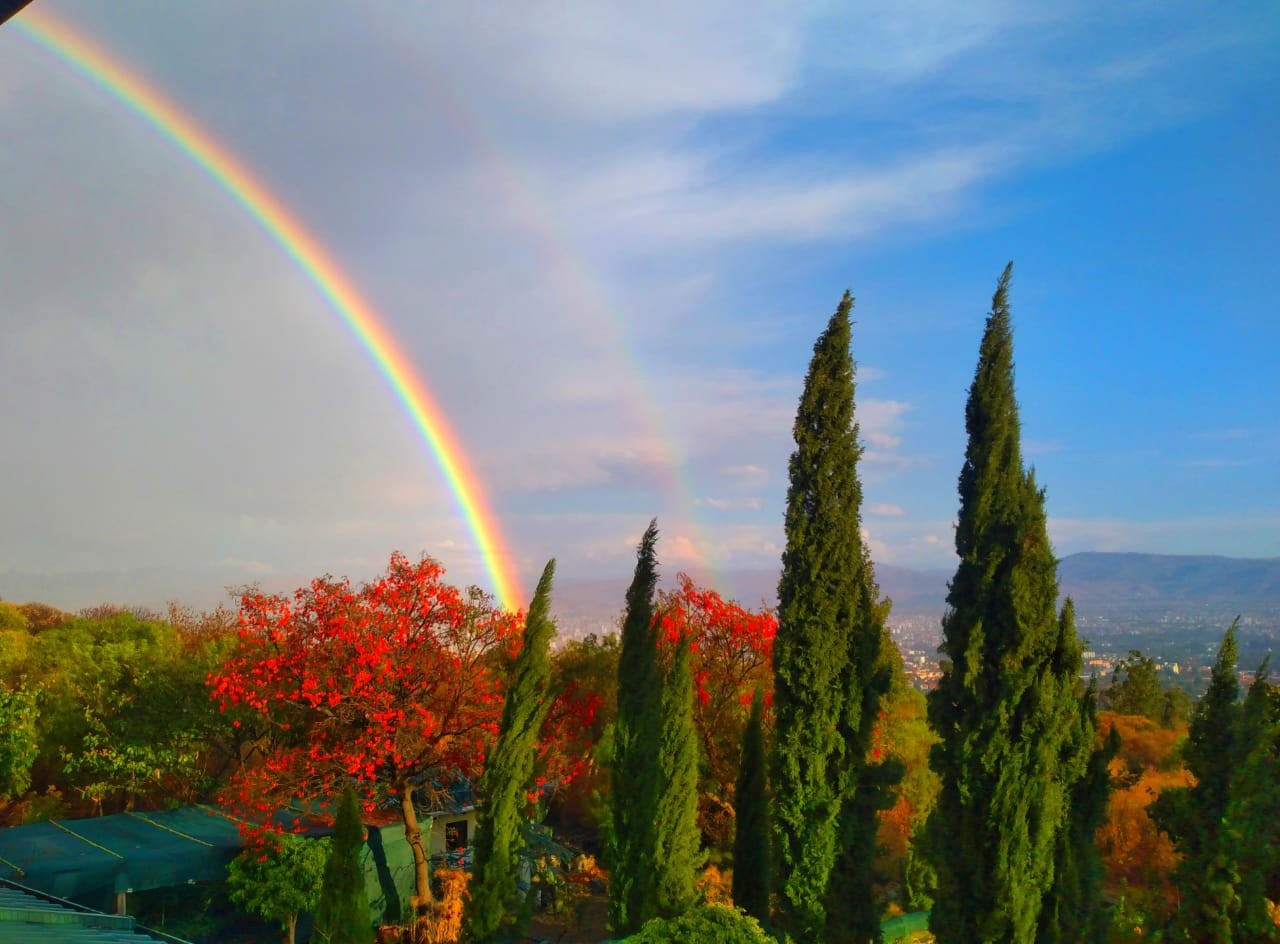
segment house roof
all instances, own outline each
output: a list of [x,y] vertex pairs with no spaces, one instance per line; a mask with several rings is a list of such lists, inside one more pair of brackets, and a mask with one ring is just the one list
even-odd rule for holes
[[138,928],[133,917],[105,914],[45,895],[7,880],[0,880],[0,942],[18,944],[147,944],[159,940],[175,944],[186,944],[179,939]]

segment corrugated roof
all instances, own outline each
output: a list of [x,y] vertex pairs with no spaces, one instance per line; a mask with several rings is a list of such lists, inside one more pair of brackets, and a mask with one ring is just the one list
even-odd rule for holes
[[153,934],[137,927],[133,917],[118,915],[109,915],[64,902],[6,880],[0,880],[0,944],[151,944],[158,939],[176,943],[180,939]]

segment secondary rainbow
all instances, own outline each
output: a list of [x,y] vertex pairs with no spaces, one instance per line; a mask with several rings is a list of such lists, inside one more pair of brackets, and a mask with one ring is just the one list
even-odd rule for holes
[[406,408],[429,447],[456,500],[481,555],[496,597],[508,610],[520,607],[522,599],[510,554],[481,485],[435,398],[373,309],[317,238],[310,234],[289,209],[224,146],[169,99],[96,44],[52,14],[31,7],[12,22],[18,30],[137,116],[198,166],[260,225],[294,262],[355,335]]

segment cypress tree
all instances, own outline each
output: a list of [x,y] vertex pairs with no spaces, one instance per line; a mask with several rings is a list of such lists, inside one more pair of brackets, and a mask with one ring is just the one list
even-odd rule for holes
[[1277,905],[1280,901],[1280,690],[1268,680],[1268,658],[1259,669],[1242,706],[1238,741],[1243,757],[1233,779],[1224,837],[1238,865],[1236,889],[1239,906],[1235,927],[1236,941],[1280,942],[1280,925],[1277,921]]
[[733,850],[733,870],[732,893],[734,904],[766,925],[769,920],[769,899],[771,883],[770,844],[772,840],[766,780],[766,760],[763,727],[763,690],[757,686],[744,735],[740,769],[735,792],[735,838]]
[[349,787],[343,793],[337,811],[330,853],[325,866],[319,904],[316,913],[313,939],[324,944],[369,944],[373,937],[369,905],[361,856],[364,845],[364,832],[360,817],[360,804],[354,790]]
[[650,522],[639,544],[633,581],[627,592],[618,668],[618,698],[612,769],[613,805],[613,847],[610,851],[610,923],[616,934],[632,933],[657,914],[653,877],[645,865],[652,842],[656,812],[651,769],[659,749],[662,679],[658,657],[654,605],[658,577],[656,553],[657,529],[656,520]]
[[643,854],[642,869],[653,876],[655,909],[660,917],[671,918],[681,915],[697,903],[696,875],[706,856],[700,852],[701,834],[698,824],[698,783],[699,749],[693,714],[694,685],[690,641],[687,635],[682,635],[675,645],[662,684],[659,750],[650,770],[654,815],[650,839]]
[[[1054,883],[1042,909],[1037,944],[1105,944],[1110,934],[1110,914],[1099,892],[1105,870],[1094,839],[1096,831],[1105,819],[1111,792],[1109,765],[1121,746],[1118,731],[1114,726],[1105,741],[1097,743],[1096,683],[1091,682],[1080,704],[1079,716],[1068,747],[1072,754],[1089,750],[1086,773],[1077,781],[1070,794],[1070,815],[1067,827],[1059,832],[1055,853]],[[1063,631],[1074,635],[1074,606],[1069,597],[1062,612]]]
[[[815,346],[794,423],[796,448],[790,459],[782,575],[779,584],[779,626],[774,648],[776,739],[771,760],[780,924],[798,938],[821,939],[825,933],[828,887],[837,856],[874,857],[874,845],[853,822],[865,822],[865,811],[851,806],[863,774],[859,741],[867,715],[864,688],[873,659],[865,662],[871,625],[868,562],[861,538],[858,428],[854,421],[854,367],[850,351],[852,297],[847,291]],[[855,817],[844,830],[839,820],[843,809]],[[842,850],[842,838],[856,845]]]
[[875,854],[880,812],[891,807],[896,799],[891,788],[902,779],[906,768],[898,758],[885,758],[873,763],[866,761],[875,727],[879,722],[880,704],[892,685],[892,664],[881,656],[887,636],[886,623],[892,602],[880,598],[869,553],[864,544],[855,611],[857,623],[848,641],[849,651],[842,687],[846,698],[840,728],[848,769],[848,783],[838,819],[838,848],[826,895],[827,941],[831,944],[878,944],[882,939],[880,909],[875,897]]
[[967,452],[959,480],[960,511],[955,532],[959,564],[948,594],[948,611],[943,621],[943,674],[928,703],[930,721],[941,741],[931,751],[931,763],[941,778],[941,791],[930,828],[930,845],[939,879],[930,926],[944,944],[1029,944],[1034,941],[1045,900],[1052,890],[1059,832],[1067,827],[1070,796],[1087,765],[1089,746],[1078,736],[1080,649],[1068,612],[1055,613],[1058,590],[1055,559],[1048,540],[1043,493],[1022,463],[1018,409],[1015,396],[1011,322],[1007,298],[1012,264],[1005,269],[995,291],[966,408]]
[[1232,924],[1240,906],[1234,890],[1240,879],[1222,824],[1230,802],[1233,776],[1242,757],[1238,727],[1241,715],[1238,679],[1235,668],[1238,656],[1237,623],[1233,623],[1226,633],[1212,671],[1210,685],[1193,712],[1184,753],[1188,770],[1196,777],[1196,786],[1165,790],[1148,809],[1158,827],[1168,833],[1183,858],[1176,871],[1180,892],[1177,922],[1188,940],[1231,944]]
[[537,739],[550,706],[550,644],[556,630],[549,611],[556,561],[550,560],[544,568],[526,618],[522,646],[515,663],[511,684],[506,695],[497,740],[488,758],[481,782],[482,805],[478,821],[473,874],[465,916],[471,938],[478,941],[491,939],[511,923],[516,902],[520,850],[523,843],[522,812],[532,777],[537,750]]

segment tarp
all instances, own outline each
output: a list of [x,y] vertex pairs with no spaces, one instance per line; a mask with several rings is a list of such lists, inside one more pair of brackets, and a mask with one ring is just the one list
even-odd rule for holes
[[236,822],[209,807],[196,806],[161,812],[119,814],[89,819],[53,820],[0,830],[0,876],[60,897],[106,909],[116,893],[153,889],[222,878],[228,863],[243,845]]

